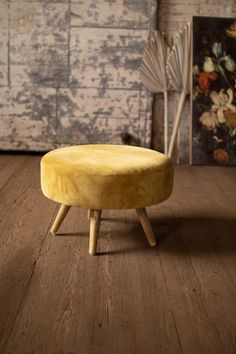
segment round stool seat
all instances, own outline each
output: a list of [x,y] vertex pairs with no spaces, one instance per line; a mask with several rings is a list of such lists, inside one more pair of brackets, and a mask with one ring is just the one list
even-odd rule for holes
[[168,198],[172,192],[173,182],[173,167],[170,159],[163,154],[149,149],[131,146],[121,145],[94,145],[83,145],[61,148],[48,153],[41,159],[41,187],[44,195],[50,199],[65,205],[74,206],[78,206],[90,209],[118,209],[141,208],[161,202]]

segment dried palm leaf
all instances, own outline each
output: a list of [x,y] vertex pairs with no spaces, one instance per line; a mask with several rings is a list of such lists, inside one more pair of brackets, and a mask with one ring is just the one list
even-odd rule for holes
[[177,111],[175,119],[168,152],[168,156],[171,157],[173,152],[174,145],[179,127],[181,114],[182,112],[186,96],[190,90],[190,59],[191,39],[190,24],[188,23],[184,28],[175,38],[171,49],[168,53],[167,61],[167,65],[166,69],[170,84],[171,89],[178,92],[181,92]]
[[162,92],[164,95],[164,152],[167,153],[168,145],[168,97],[167,93],[168,89],[168,78],[166,72],[166,64],[168,48],[167,44],[163,35],[160,31],[154,31],[151,35],[147,46],[145,50],[143,55],[142,62],[139,68],[140,77],[142,82],[150,91],[154,93],[158,93]]

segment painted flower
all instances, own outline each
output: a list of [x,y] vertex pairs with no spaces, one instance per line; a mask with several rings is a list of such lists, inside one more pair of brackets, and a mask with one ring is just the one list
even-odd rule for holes
[[219,124],[218,122],[217,115],[213,112],[204,112],[199,119],[199,120],[204,128],[205,128],[209,131],[214,131],[218,125]]
[[236,63],[235,62],[230,55],[228,55],[224,57],[225,61],[225,67],[229,72],[233,72],[234,71],[236,67]]
[[236,129],[236,112],[230,111],[232,110],[227,110],[226,112],[225,110],[224,117],[226,121],[225,124],[231,129]]
[[213,140],[214,140],[218,143],[220,143],[224,141],[220,138],[217,137],[219,136],[213,135]]
[[206,72],[211,72],[215,70],[215,67],[213,62],[211,58],[212,57],[207,56],[204,58],[203,69]]
[[199,75],[199,66],[198,65],[194,65],[193,68],[193,74],[195,75]]
[[223,163],[228,161],[229,160],[229,156],[227,152],[223,149],[217,149],[213,152],[213,156],[214,160],[220,163]]
[[192,95],[193,100],[195,100],[200,96],[202,92],[200,88],[198,87],[200,86],[196,86],[193,90]]
[[214,72],[201,72],[198,78],[198,82],[201,89],[205,91],[206,90],[208,90],[209,86],[209,79],[212,80],[216,80],[217,76],[217,73],[213,71]]
[[230,25],[229,29],[226,29],[226,34],[230,37],[236,39],[236,21],[234,22]]
[[198,80],[198,82],[201,89],[203,90],[207,90],[209,87],[208,73],[204,72],[203,72],[199,75]]
[[217,59],[219,57],[222,55],[222,46],[220,42],[215,42],[212,47],[212,51]]
[[228,89],[226,94],[223,89],[221,89],[219,93],[215,91],[210,92],[210,97],[213,103],[212,108],[212,112],[216,112],[219,123],[224,123],[225,121],[224,112],[227,110],[231,110],[232,112],[236,112],[236,108],[232,103],[233,97],[233,93],[232,89]]

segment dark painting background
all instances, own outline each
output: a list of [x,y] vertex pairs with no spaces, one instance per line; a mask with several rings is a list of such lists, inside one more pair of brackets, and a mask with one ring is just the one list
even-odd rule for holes
[[192,97],[192,164],[213,164],[236,165],[236,88],[236,19],[208,17],[193,17],[193,64]]

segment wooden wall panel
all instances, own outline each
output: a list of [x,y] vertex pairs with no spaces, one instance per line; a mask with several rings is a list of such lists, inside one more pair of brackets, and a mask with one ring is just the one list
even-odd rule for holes
[[150,23],[150,13],[155,11],[156,3],[151,1],[142,1],[118,0],[114,1],[100,0],[90,0],[88,1],[72,0],[71,10],[72,8],[72,20],[71,22],[72,26],[99,27],[106,27],[111,28],[115,27],[120,28],[124,28],[149,29]]
[[30,3],[10,3],[10,70],[12,67],[11,78],[11,86],[22,86],[23,84],[52,87],[59,86],[66,86],[68,83],[68,55],[69,19],[68,4],[63,4],[59,3],[51,4],[34,2]]
[[8,11],[8,5],[6,1],[2,1],[0,4],[0,34],[1,32],[0,39],[0,87],[2,87],[7,86],[8,82],[8,19],[6,15],[5,15]]
[[70,61],[71,65],[71,78],[72,84],[81,87],[95,87],[99,88],[103,87],[107,88],[134,89],[141,88],[141,84],[138,75],[138,67],[140,63],[140,56],[146,43],[147,31],[143,30],[112,29],[102,28],[72,28],[71,33],[71,57]]
[[54,88],[32,87],[26,87],[16,86],[18,87],[5,88],[1,88],[0,93],[0,102],[4,102],[4,104],[0,104],[0,121],[1,127],[0,131],[1,139],[0,137],[1,145],[4,146],[18,150],[30,150],[34,146],[36,150],[43,148],[43,143],[51,143],[55,140],[56,132],[56,91]]
[[103,90],[94,88],[84,89],[75,89],[73,93],[67,89],[60,90],[58,97],[58,138],[60,142],[66,143],[65,137],[69,137],[70,141],[76,143],[80,139],[81,143],[92,143],[95,135],[98,139],[102,143],[107,142],[112,135],[116,141],[124,129],[130,130],[136,135],[140,134],[139,123],[140,95],[140,91],[116,90]]
[[154,28],[156,7],[156,0],[146,0],[139,2],[132,0],[117,0],[113,1],[103,0],[46,0],[42,1],[30,0],[2,0],[0,6],[0,85],[2,89],[0,93],[0,150],[48,150],[59,146],[77,143],[122,143],[121,134],[127,132],[140,138],[141,145],[149,146],[151,137],[151,121],[152,95],[146,92],[139,79],[138,69],[150,30]]

